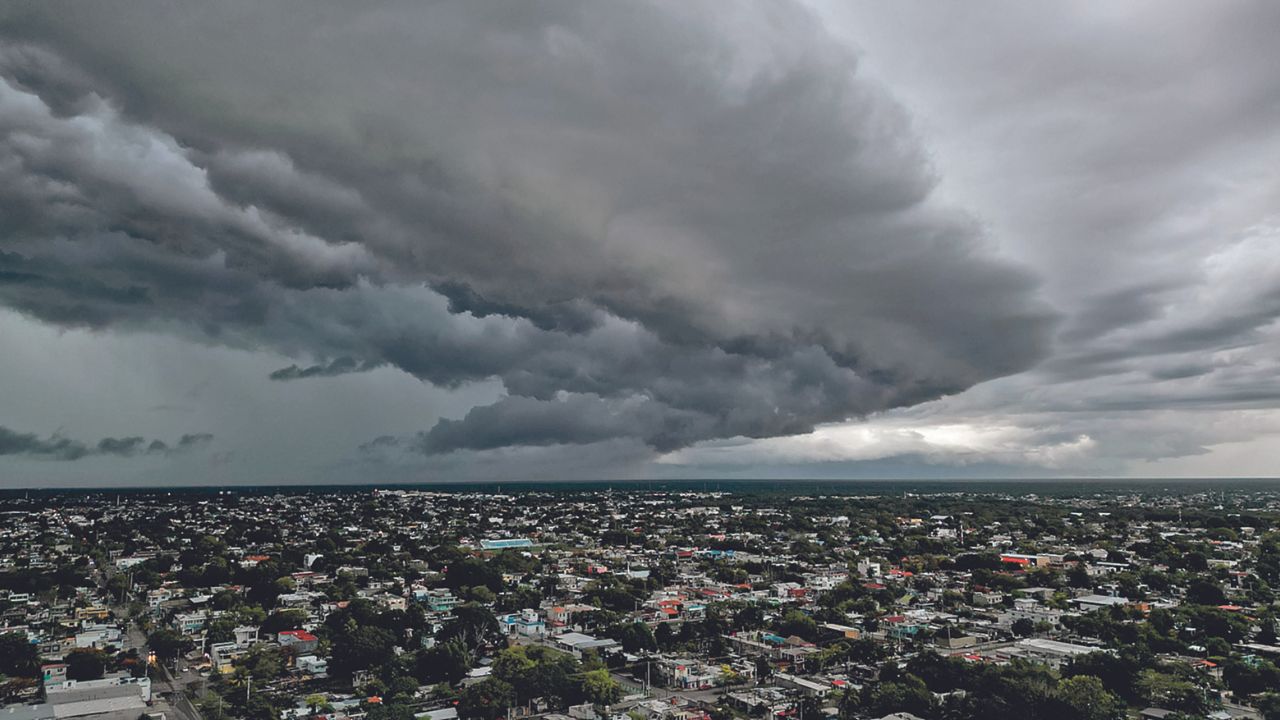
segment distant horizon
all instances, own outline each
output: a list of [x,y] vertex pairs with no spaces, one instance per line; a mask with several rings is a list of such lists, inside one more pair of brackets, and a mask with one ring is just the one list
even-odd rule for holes
[[1231,490],[1274,487],[1280,492],[1280,478],[1265,477],[1207,478],[1178,477],[1170,478],[936,478],[932,479],[868,478],[831,479],[822,478],[779,480],[766,478],[626,480],[584,479],[564,480],[467,480],[404,482],[226,484],[222,485],[191,484],[8,488],[0,488],[0,497],[34,493],[110,494],[114,493],[137,494],[152,492],[231,493],[248,490],[254,494],[268,494],[273,491],[292,492],[362,492],[378,490],[434,489],[457,487],[478,487],[496,489],[514,485],[521,491],[536,489],[569,490],[573,488],[597,489],[650,490],[679,489],[683,491],[733,492],[764,489],[776,493],[792,493],[798,495],[842,488],[893,486],[895,493],[916,491],[922,494],[944,491],[949,487],[997,487],[1050,488],[1057,494],[1067,493],[1075,485],[1105,485],[1140,489],[1164,485]]

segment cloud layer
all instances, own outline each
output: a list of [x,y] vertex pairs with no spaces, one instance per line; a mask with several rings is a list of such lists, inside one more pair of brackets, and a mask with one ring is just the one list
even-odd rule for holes
[[138,456],[167,456],[177,453],[183,453],[208,444],[214,439],[209,433],[185,434],[171,445],[161,440],[148,440],[140,436],[104,438],[92,445],[57,434],[44,438],[32,433],[21,433],[0,425],[0,456],[21,456],[42,459],[72,461],[95,456],[131,457]]
[[0,69],[0,162],[5,212],[0,301],[46,323],[111,329],[167,329],[199,341],[273,350],[314,361],[274,372],[282,380],[322,377],[389,365],[446,388],[498,377],[509,397],[431,427],[413,446],[427,453],[634,439],[662,452],[712,438],[780,436],[964,390],[975,383],[1026,369],[1045,356],[1053,320],[1030,275],[996,256],[977,221],[933,198],[934,176],[905,111],[809,13],[763,4],[726,17],[711,5],[487,7],[412,5],[381,11],[309,2],[265,10],[256,4],[180,12],[162,4],[30,5],[11,11]]
[[[288,405],[304,392],[324,396],[289,431],[342,450],[327,458],[329,476],[496,477],[523,472],[622,475],[832,471],[873,474],[887,462],[1025,473],[1138,474],[1280,433],[1280,253],[1280,67],[1273,61],[1280,11],[1260,4],[1068,3],[1033,9],[979,1],[958,9],[861,3],[456,3],[231,2],[184,8],[157,1],[54,2],[0,8],[0,307],[38,325],[103,336],[162,337],[221,357],[229,350],[272,363],[258,378],[221,393],[250,392]],[[422,416],[357,437],[333,417],[376,413],[377,403],[409,403],[400,385],[356,411],[352,387],[390,388],[397,372],[422,382]],[[142,454],[134,438],[157,434],[144,427],[108,431],[124,444],[71,444],[89,454]],[[11,427],[57,427],[63,421],[14,415],[2,418]],[[201,386],[208,371],[173,369],[174,385]],[[56,456],[61,438],[9,433]],[[241,428],[221,418],[218,443]],[[254,434],[286,433],[263,418]]]

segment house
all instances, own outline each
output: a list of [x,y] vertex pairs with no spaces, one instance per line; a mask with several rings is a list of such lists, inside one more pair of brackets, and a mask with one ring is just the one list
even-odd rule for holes
[[293,650],[300,655],[314,652],[318,645],[318,638],[311,633],[304,630],[287,630],[277,633],[277,641],[282,647],[289,648]]
[[455,596],[447,589],[434,589],[428,591],[423,601],[431,611],[444,613],[449,612],[459,604],[461,600]]
[[1127,598],[1121,597],[1090,594],[1075,598],[1069,601],[1083,611],[1089,612],[1114,606],[1127,604],[1130,602]]
[[295,666],[301,673],[314,676],[323,676],[327,675],[327,660],[318,657],[314,655],[303,655],[296,659]]
[[246,649],[234,642],[212,643],[209,650],[210,661],[212,668],[218,672],[223,673],[231,671],[235,660],[245,655]]
[[569,632],[557,636],[553,639],[557,647],[581,659],[584,650],[593,650],[600,654],[604,654],[620,647],[617,641],[610,639],[599,639],[581,633]]
[[774,673],[774,679],[779,685],[797,690],[806,697],[822,698],[829,694],[831,687],[826,684],[820,683],[795,675],[784,673]]
[[718,673],[704,663],[688,658],[661,658],[654,665],[655,672],[665,685],[686,690],[702,690],[714,687]]
[[190,613],[180,613],[174,616],[172,623],[175,629],[179,632],[185,635],[195,635],[202,631],[206,625],[209,619],[209,614],[206,610]]
[[255,626],[239,626],[234,629],[235,644],[242,647],[254,644],[258,641],[259,628]]
[[54,685],[61,685],[67,681],[67,666],[64,662],[41,665],[42,681],[45,686]]
[[537,611],[532,609],[526,609],[516,613],[512,613],[498,618],[499,626],[509,635],[514,636],[518,635],[528,637],[543,637],[546,633],[546,624]]

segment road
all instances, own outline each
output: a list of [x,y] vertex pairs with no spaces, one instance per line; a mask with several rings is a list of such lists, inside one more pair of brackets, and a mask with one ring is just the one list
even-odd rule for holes
[[[151,673],[153,700],[152,711],[165,713],[166,718],[173,720],[202,720],[201,716],[184,691],[194,683],[202,680],[197,671],[179,672],[176,679],[167,668],[153,668]],[[139,627],[128,619],[128,607],[121,605],[109,607],[115,616],[124,626],[123,644],[125,649],[136,648],[140,657],[147,658],[150,652],[146,636]],[[179,666],[183,666],[183,661],[179,660]]]

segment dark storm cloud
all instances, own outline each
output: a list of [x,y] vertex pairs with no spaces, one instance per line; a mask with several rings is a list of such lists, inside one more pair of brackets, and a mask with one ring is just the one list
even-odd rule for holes
[[303,367],[293,365],[274,371],[269,375],[270,379],[280,381],[302,379],[316,377],[329,377],[376,369],[377,364],[362,363],[348,356],[344,356],[335,359],[328,363]]
[[510,397],[431,428],[415,446],[426,452],[635,439],[662,451],[717,437],[785,435],[887,408],[909,405],[1026,369],[1044,357],[1053,323],[1029,274],[997,258],[976,221],[934,199],[934,174],[905,112],[814,19],[797,7],[763,4],[725,10],[716,4],[406,4],[373,9],[341,3],[227,4],[178,9],[165,3],[17,5],[5,11],[0,73],[0,302],[54,325],[171,331],[204,342],[269,349],[308,359],[271,375],[282,380],[336,375],[389,364],[444,388],[498,377]]
[[107,437],[92,445],[57,434],[43,438],[33,433],[22,433],[0,425],[0,456],[21,456],[52,460],[72,461],[95,456],[127,457],[165,455],[189,451],[212,441],[213,436],[207,433],[183,435],[174,447],[160,440],[149,441],[139,436],[115,438]]

